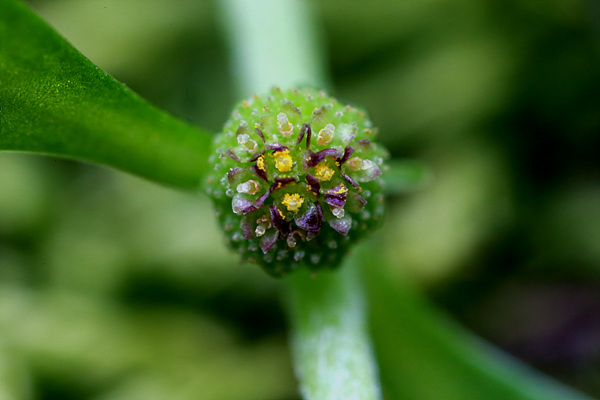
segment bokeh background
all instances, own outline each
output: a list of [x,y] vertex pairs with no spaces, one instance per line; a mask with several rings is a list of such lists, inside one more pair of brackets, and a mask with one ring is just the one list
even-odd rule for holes
[[[412,193],[390,197],[387,220],[378,237],[383,244],[385,262],[376,265],[389,280],[416,287],[438,307],[473,332],[556,379],[600,398],[600,4],[593,0],[500,1],[388,0],[345,2],[311,1],[336,97],[367,107],[393,157],[419,159],[429,164],[433,178]],[[0,159],[0,374],[23,399],[111,399],[299,399],[291,365],[280,285],[253,266],[243,265],[225,248],[208,201],[202,195],[184,194],[111,170],[58,159],[3,153]],[[160,108],[217,132],[237,99],[233,70],[217,0],[36,0],[29,3],[91,60]]]

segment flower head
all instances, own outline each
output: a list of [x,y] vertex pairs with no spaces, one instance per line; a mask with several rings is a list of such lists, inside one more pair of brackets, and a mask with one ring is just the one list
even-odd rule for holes
[[336,267],[352,242],[377,225],[383,214],[383,202],[381,174],[386,151],[374,141],[377,132],[363,111],[351,106],[345,106],[322,92],[308,89],[283,91],[275,87],[268,96],[255,96],[242,102],[233,112],[222,133],[215,137],[213,157],[214,170],[207,180],[206,191],[214,200],[219,221],[226,233],[230,245],[241,253],[244,259],[259,264],[272,276],[281,276],[303,265],[313,270]]

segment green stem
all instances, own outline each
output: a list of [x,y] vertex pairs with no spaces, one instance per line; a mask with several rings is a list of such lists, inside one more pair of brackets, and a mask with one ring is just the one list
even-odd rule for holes
[[229,37],[234,71],[242,97],[255,93],[264,93],[275,85],[284,88],[306,85],[324,88],[328,80],[323,65],[322,53],[315,34],[315,25],[305,2],[298,0],[260,0],[256,1],[236,0],[223,0],[221,4],[225,25],[225,32]]
[[325,272],[314,278],[305,271],[299,272],[287,279],[293,333],[292,338],[296,372],[300,381],[300,389],[305,399],[318,400],[348,399],[365,400],[381,398],[377,375],[377,368],[366,329],[367,325],[364,300],[356,258],[349,258],[338,272]]
[[[349,262],[337,272],[328,272],[312,278],[303,270],[286,279],[287,288],[290,295],[289,304],[292,329],[292,346],[295,369],[303,396],[308,400],[345,399],[359,399],[364,400],[380,398],[376,364],[372,353],[370,340],[365,330],[366,316],[361,285],[355,263]],[[227,0],[222,2],[227,32],[230,36],[233,58],[242,94],[247,95],[256,92],[265,93],[273,84],[283,88],[305,84],[324,88],[327,80],[310,15],[305,3],[298,0],[263,0],[259,1]]]

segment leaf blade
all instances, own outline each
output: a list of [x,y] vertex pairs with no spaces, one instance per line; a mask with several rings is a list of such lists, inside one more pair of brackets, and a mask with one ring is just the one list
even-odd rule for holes
[[208,157],[211,140],[211,134],[180,121],[152,106],[90,62],[21,2],[12,0],[0,0],[0,150],[20,151],[55,155],[110,166],[167,185],[188,189],[197,189],[203,172],[208,168]]
[[374,267],[380,259],[373,256],[377,251],[366,252],[363,246],[360,256],[363,266],[363,272],[368,290],[373,339],[380,366],[382,386],[390,399],[422,400],[437,398],[448,400],[477,399],[492,398],[496,400],[593,400],[587,396],[558,383],[478,339],[431,307],[407,281],[395,285],[381,271],[380,267]]

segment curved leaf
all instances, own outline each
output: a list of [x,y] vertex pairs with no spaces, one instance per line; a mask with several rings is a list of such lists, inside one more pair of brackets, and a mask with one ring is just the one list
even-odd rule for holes
[[375,267],[377,250],[372,247],[369,252],[362,251],[360,256],[363,261],[363,270],[370,296],[369,301],[373,338],[380,364],[383,392],[391,399],[422,400],[437,399],[452,400],[475,399],[514,400],[591,400],[590,398],[558,383],[472,336],[428,305],[408,283],[396,286]]
[[181,122],[150,105],[90,62],[20,1],[0,0],[0,150],[9,150],[49,154],[111,166],[164,184],[190,189],[197,188],[203,171],[207,168],[211,137],[209,133]]

